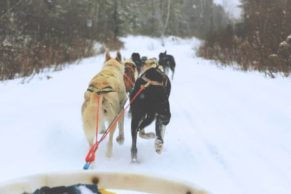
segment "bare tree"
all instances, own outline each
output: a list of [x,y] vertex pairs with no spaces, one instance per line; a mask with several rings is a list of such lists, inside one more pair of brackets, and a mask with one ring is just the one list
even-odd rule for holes
[[165,21],[162,20],[162,17],[160,21],[161,21],[161,39],[163,47],[164,45],[164,38],[166,30],[168,26],[170,16],[171,10],[171,0],[169,0],[167,1],[167,5],[166,16]]

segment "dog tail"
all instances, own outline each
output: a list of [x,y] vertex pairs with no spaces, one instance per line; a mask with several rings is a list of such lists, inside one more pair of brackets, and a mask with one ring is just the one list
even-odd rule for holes
[[[98,127],[99,129],[102,125],[100,118],[104,117],[103,116],[103,112],[102,110],[103,104],[103,95],[96,95],[96,93],[86,91],[84,95],[85,100],[84,101],[82,107],[82,113],[83,127],[89,144],[92,145],[93,143],[95,131],[94,133],[94,129],[96,129],[96,126],[98,122]],[[97,123],[97,119],[98,117],[98,121]]]
[[[104,99],[104,95],[103,94],[99,95],[96,95],[96,93],[86,91],[85,94],[86,95],[88,96],[88,102],[87,100],[88,106],[88,108],[91,109],[93,115],[95,115],[96,115],[95,119],[96,118],[99,117],[98,122],[101,120],[99,119],[103,117],[104,110],[103,103]],[[97,121],[95,121],[95,125],[97,122]]]

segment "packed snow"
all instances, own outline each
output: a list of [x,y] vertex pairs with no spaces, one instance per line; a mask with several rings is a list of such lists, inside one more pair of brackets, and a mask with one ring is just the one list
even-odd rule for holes
[[[172,118],[166,129],[164,151],[160,156],[154,151],[154,140],[148,140],[138,139],[138,156],[141,163],[135,164],[130,163],[130,148],[131,144],[130,129],[130,119],[127,115],[125,122],[125,143],[121,146],[114,142],[113,155],[109,160],[105,155],[107,139],[101,144],[97,153],[94,171],[99,172],[125,172],[147,174],[190,183],[213,194],[291,194],[291,93],[290,89],[291,79],[278,76],[274,79],[266,78],[263,73],[251,72],[242,72],[230,67],[224,68],[217,66],[215,62],[197,57],[195,53],[201,42],[195,38],[189,39],[183,39],[171,37],[167,38],[163,47],[160,40],[141,36],[129,36],[122,39],[126,45],[121,51],[123,58],[129,58],[132,52],[139,52],[143,55],[150,57],[158,57],[159,53],[166,50],[175,57],[177,65],[175,75],[172,81],[172,90],[170,98]],[[1,155],[0,166],[0,182],[38,173],[44,173],[81,170],[85,162],[84,158],[89,148],[82,129],[81,116],[81,107],[83,100],[83,95],[91,78],[100,70],[104,60],[104,55],[100,55],[85,59],[74,65],[68,66],[61,71],[55,72],[48,71],[30,78],[0,82],[0,151]],[[154,125],[150,125],[146,131],[154,131]],[[115,52],[110,53],[115,56]]]

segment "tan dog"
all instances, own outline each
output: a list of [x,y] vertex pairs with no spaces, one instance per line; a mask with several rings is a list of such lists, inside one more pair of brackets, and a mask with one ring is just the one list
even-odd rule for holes
[[126,92],[130,92],[130,91],[133,87],[135,83],[135,81],[137,78],[138,74],[137,69],[134,63],[131,59],[129,59],[124,61],[125,70],[124,75],[124,83],[126,88]]
[[163,73],[164,71],[164,70],[162,66],[158,64],[158,62],[156,58],[149,58],[151,59],[147,59],[142,65],[141,70],[140,76],[141,75],[146,71],[151,68],[155,68],[158,67]]
[[[82,110],[83,128],[89,144],[91,146],[93,145],[96,134],[97,110],[98,108],[98,129],[104,131],[105,131],[105,122],[111,123],[113,120],[120,112],[122,110],[127,98],[124,82],[123,83],[124,66],[121,62],[121,56],[118,51],[117,55],[115,59],[110,57],[109,52],[106,52],[106,59],[103,67],[101,71],[96,75],[92,79],[89,84],[88,90],[85,92],[84,97],[85,98],[82,106]],[[122,117],[118,123],[119,129],[119,135],[116,140],[121,145],[124,141],[124,117]],[[110,158],[112,154],[113,136],[116,127],[116,123],[110,132],[110,136],[107,148],[106,155]],[[99,107],[97,105],[99,101]],[[99,100],[97,103],[97,99]]]

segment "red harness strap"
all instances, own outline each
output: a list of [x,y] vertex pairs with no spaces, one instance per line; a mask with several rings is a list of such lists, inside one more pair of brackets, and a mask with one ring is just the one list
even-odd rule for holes
[[110,124],[108,128],[100,139],[99,142],[99,144],[105,139],[106,135],[110,132],[112,128],[120,119],[124,114],[127,108],[128,109],[129,107],[138,96],[150,83],[148,82],[147,84],[140,86],[142,87],[138,90],[129,103],[115,118]]
[[96,140],[95,140],[96,142],[90,149],[87,155],[85,160],[86,160],[87,163],[90,163],[94,161],[95,159],[95,153],[99,146],[98,137],[99,129],[98,131],[99,126],[98,128],[99,122],[99,102],[100,96],[98,95],[96,95],[97,108],[96,117],[96,137],[95,135]]
[[[125,78],[124,82],[125,81],[126,92],[128,92],[133,88],[134,84],[135,84],[132,80],[128,75],[124,74],[124,80]],[[128,83],[126,83],[126,81],[127,79]],[[129,83],[129,87],[128,85]]]

